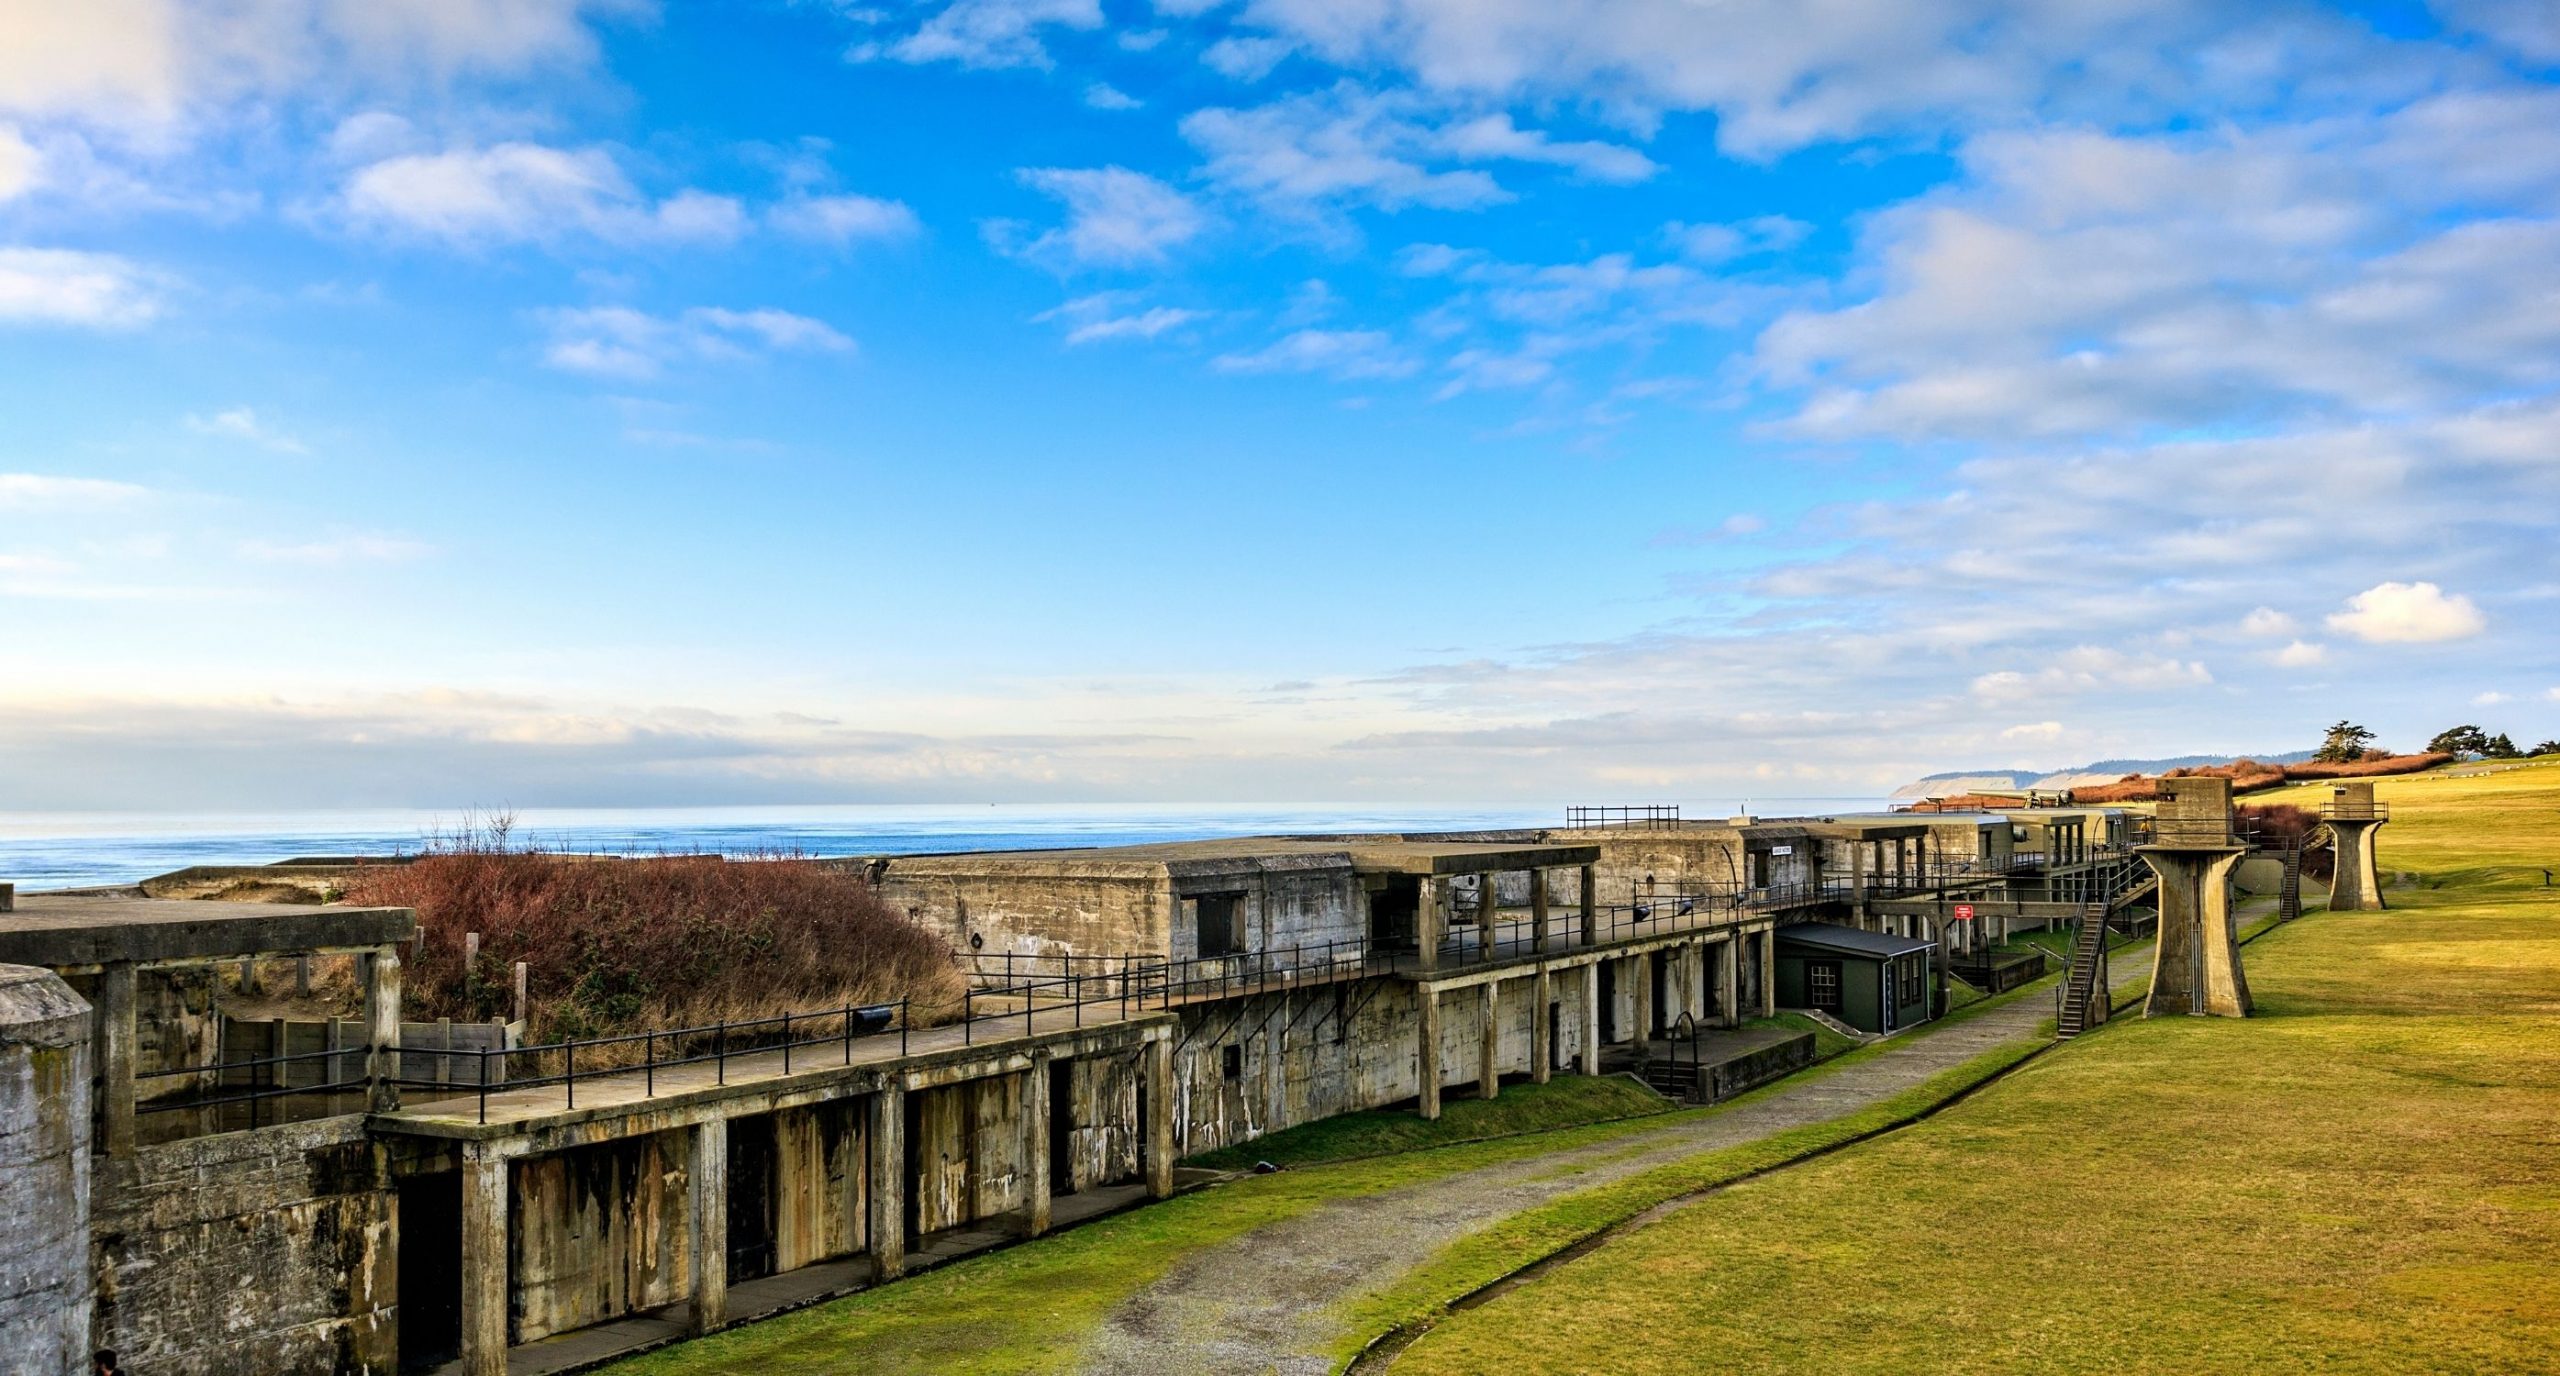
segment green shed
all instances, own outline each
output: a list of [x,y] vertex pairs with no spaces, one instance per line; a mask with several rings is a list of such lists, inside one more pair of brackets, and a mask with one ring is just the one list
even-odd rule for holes
[[1891,1032],[1929,1019],[1930,963],[1935,944],[1927,939],[1866,931],[1829,924],[1807,923],[1782,926],[1776,933],[1777,996],[1780,1006],[1816,1009],[1866,1033]]

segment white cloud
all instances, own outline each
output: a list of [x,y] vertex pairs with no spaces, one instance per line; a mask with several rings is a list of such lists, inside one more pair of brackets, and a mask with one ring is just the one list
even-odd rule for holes
[[1087,32],[1104,24],[1099,0],[955,0],[906,37],[880,45],[863,44],[847,55],[860,60],[883,55],[914,65],[947,60],[972,68],[1049,67],[1054,64],[1042,41],[1041,30],[1050,26]]
[[1207,217],[1187,195],[1154,177],[1117,166],[1087,169],[1027,168],[1016,173],[1022,182],[1064,203],[1067,221],[1012,250],[1023,256],[1059,265],[1118,267],[1140,266],[1164,261],[1171,250],[1196,238],[1207,227]]
[[2298,628],[2298,622],[2292,616],[2270,607],[2261,606],[2252,610],[2241,620],[2240,629],[2246,635],[2263,638],[2292,636]]
[[1082,96],[1083,102],[1091,108],[1109,111],[1125,111],[1141,108],[1144,102],[1105,82],[1094,82],[1087,85]]
[[691,309],[674,316],[660,316],[625,307],[559,308],[538,313],[550,336],[543,358],[552,367],[591,375],[640,379],[656,377],[667,367],[684,360],[743,360],[774,351],[837,352],[852,349],[853,341],[822,321],[774,309],[740,311],[708,307]]
[[127,482],[41,474],[0,472],[0,510],[21,511],[112,508],[136,502],[148,495],[148,489]]
[[295,437],[260,421],[253,407],[239,406],[207,415],[188,414],[184,419],[186,426],[197,433],[241,440],[284,453],[300,454],[307,452],[305,446]]
[[253,562],[290,565],[333,566],[362,563],[411,561],[433,552],[432,546],[407,537],[359,533],[333,536],[305,542],[244,541],[237,547],[241,557]]
[[23,138],[14,126],[0,125],[0,201],[7,201],[25,192],[37,182],[42,172],[42,159],[38,151]]
[[2047,720],[2041,722],[2013,725],[2002,730],[1999,735],[2005,740],[2055,741],[2061,737],[2064,729],[2061,721]]
[[2435,582],[2385,582],[2349,598],[2346,610],[2327,617],[2330,628],[2371,643],[2422,643],[2460,639],[2479,634],[2486,628],[2486,619],[2468,596],[2446,593]]
[[1452,156],[1467,162],[1510,160],[1548,164],[1568,168],[1595,182],[1624,184],[1648,180],[1662,169],[1652,159],[1632,148],[1606,142],[1556,140],[1543,131],[1518,129],[1509,114],[1498,112],[1442,126],[1433,139]]
[[0,247],[0,326],[13,323],[70,325],[97,328],[126,328],[148,323],[161,312],[158,276],[117,255],[68,250]]
[[1381,331],[1304,329],[1292,332],[1259,351],[1221,355],[1212,362],[1218,370],[1237,374],[1320,373],[1338,380],[1383,379],[1410,376],[1421,365],[1398,349],[1389,335]]
[[1665,235],[1685,258],[1705,264],[1718,265],[1745,258],[1783,252],[1802,242],[1814,228],[1809,223],[1781,215],[1766,215],[1731,223],[1671,223],[1665,227]]
[[371,227],[465,244],[554,240],[570,233],[614,241],[728,242],[746,229],[745,211],[735,199],[688,188],[653,204],[630,183],[611,152],[601,147],[562,149],[523,141],[393,157],[358,168],[346,183],[342,203],[351,221]]
[[2488,706],[2504,703],[2512,700],[2511,695],[2502,691],[2488,690],[2474,695],[2471,700],[2474,705]]
[[2325,662],[2327,657],[2326,647],[2320,644],[2296,639],[2272,655],[2271,660],[2276,666],[2287,668],[2301,668],[2315,666]]
[[866,241],[888,241],[912,237],[921,231],[921,224],[912,209],[902,202],[852,194],[794,198],[770,208],[765,217],[778,229],[798,237],[843,245]]
[[1294,50],[1295,45],[1283,39],[1230,36],[1210,44],[1202,53],[1202,62],[1231,79],[1249,83],[1261,80]]
[[1056,322],[1065,328],[1064,342],[1071,346],[1122,339],[1152,339],[1187,324],[1207,318],[1207,312],[1166,306],[1141,307],[1130,293],[1104,292],[1076,298],[1033,318],[1039,322]]
[[2145,657],[2101,646],[2081,645],[2051,655],[2042,666],[2032,670],[2005,670],[1981,675],[1972,682],[1973,693],[1987,701],[2002,702],[2103,690],[2146,692],[2163,692],[2212,684],[2213,677],[2202,663],[2167,657]]

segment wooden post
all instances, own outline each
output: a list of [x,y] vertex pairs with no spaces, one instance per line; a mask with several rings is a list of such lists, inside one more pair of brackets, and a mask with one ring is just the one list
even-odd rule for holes
[[399,1039],[400,1014],[403,995],[402,968],[396,945],[385,945],[359,959],[366,1000],[367,1044],[367,1076],[369,1084],[369,1107],[376,1112],[395,1111],[399,1105],[395,1060]]
[[1479,922],[1478,951],[1480,960],[1487,960],[1491,958],[1496,933],[1497,897],[1497,875],[1488,872],[1479,875],[1479,899],[1478,918]]
[[1549,874],[1545,867],[1535,867],[1530,870],[1530,898],[1532,914],[1532,940],[1534,949],[1542,955],[1545,951],[1550,937],[1551,905]]
[[514,962],[512,973],[512,1012],[511,1021],[521,1024],[527,1020],[529,1012],[529,969],[527,961]]
[[1419,880],[1415,923],[1419,954],[1419,969],[1426,974],[1436,970],[1445,914],[1439,880],[1434,876],[1424,876]]
[[1579,867],[1580,893],[1580,923],[1582,944],[1589,946],[1597,943],[1597,889],[1596,866],[1587,864]]

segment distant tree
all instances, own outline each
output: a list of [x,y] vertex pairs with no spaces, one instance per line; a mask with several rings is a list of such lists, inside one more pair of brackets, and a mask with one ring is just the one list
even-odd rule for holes
[[2430,753],[2450,753],[2459,755],[2474,756],[2487,754],[2490,739],[2477,725],[2464,724],[2438,733],[2427,743],[2426,750]]
[[2375,738],[2375,733],[2352,722],[2342,720],[2328,729],[2323,744],[2313,757],[2315,761],[2325,763],[2351,763],[2363,759]]
[[2500,733],[2487,739],[2481,753],[2488,758],[2508,759],[2518,758],[2521,753],[2506,734]]
[[2532,747],[2531,754],[2538,757],[2548,755],[2560,755],[2560,740],[2546,740]]

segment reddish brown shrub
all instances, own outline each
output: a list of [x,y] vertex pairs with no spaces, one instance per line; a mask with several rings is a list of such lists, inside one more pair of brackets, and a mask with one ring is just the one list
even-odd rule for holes
[[[920,1024],[958,1004],[963,986],[944,941],[882,903],[857,873],[801,859],[725,861],[717,857],[587,859],[500,848],[450,850],[355,877],[348,901],[417,909],[424,938],[407,972],[406,999],[412,1017],[482,1020],[507,1016],[515,961],[529,965],[531,1040],[542,1041],[743,1019],[913,998]],[[465,932],[481,937],[477,968],[464,970]]]
[[[2384,776],[2417,772],[2454,761],[2455,755],[2440,753],[2397,756],[2369,752],[2364,760],[2348,762],[2310,762],[2276,765],[2244,759],[2223,765],[2185,767],[2168,770],[2164,778],[2221,776],[2231,778],[2235,795],[2277,787],[2285,783],[2317,779]],[[2158,794],[2158,780],[2132,774],[2116,784],[2071,789],[2072,802],[2086,804],[2153,800]]]
[[[2288,804],[2239,804],[2234,809],[2236,823],[2243,831],[2255,833],[2256,843],[2264,848],[2279,850],[2306,847],[2323,825],[2315,811]],[[2325,882],[2330,874],[2333,854],[2324,840],[2318,849],[2305,851],[2302,871],[2307,877]]]

